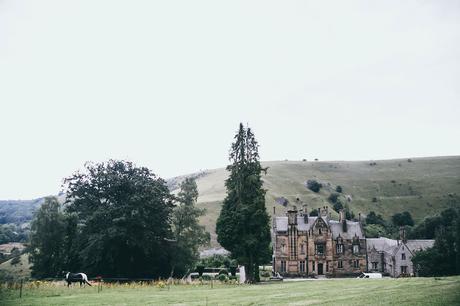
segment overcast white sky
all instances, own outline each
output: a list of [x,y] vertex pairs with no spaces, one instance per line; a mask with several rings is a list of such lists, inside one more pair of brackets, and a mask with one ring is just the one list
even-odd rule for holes
[[63,178],[82,167],[85,161],[101,161],[111,158],[124,158],[148,167],[163,178],[226,165],[229,147],[239,122],[247,123],[255,130],[263,160],[297,159],[352,160],[460,154],[460,1],[199,1],[0,1],[0,199],[24,199],[58,193]]

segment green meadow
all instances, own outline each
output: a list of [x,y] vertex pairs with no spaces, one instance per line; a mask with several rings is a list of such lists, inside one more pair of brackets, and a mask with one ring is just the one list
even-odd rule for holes
[[63,283],[43,283],[38,286],[30,284],[25,284],[21,298],[19,298],[19,288],[6,289],[3,285],[0,295],[2,305],[321,305],[451,305],[460,305],[460,276],[454,277],[429,278],[383,279],[334,279],[326,280],[290,282],[286,281],[282,282],[253,285],[241,285],[213,284],[213,288],[208,284],[159,286],[155,285],[105,285],[99,293],[97,286],[81,288],[77,286],[70,288],[65,287]]

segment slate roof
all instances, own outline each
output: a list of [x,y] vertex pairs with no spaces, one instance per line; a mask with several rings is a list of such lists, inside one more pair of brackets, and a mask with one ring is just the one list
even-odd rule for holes
[[[370,251],[375,247],[376,251],[381,251],[392,254],[397,251],[398,245],[398,240],[391,239],[382,237],[378,238],[367,238],[366,241],[368,251]],[[434,244],[434,240],[408,240],[405,244],[411,252],[422,250],[432,247]]]
[[398,245],[397,240],[382,237],[380,238],[367,238],[366,241],[368,251],[370,251],[374,248],[379,252],[383,251],[389,253],[393,253],[395,249],[396,249]]
[[[347,232],[343,232],[343,227],[341,222],[334,220],[330,220],[325,217],[321,217],[329,226],[332,232],[333,239],[335,239],[340,235],[344,239],[351,239],[356,236],[363,240],[364,236],[359,222],[355,222],[347,220]],[[303,216],[297,216],[297,227],[299,231],[308,231],[316,221],[318,217],[308,217],[308,223],[305,223]],[[276,217],[275,220],[276,231],[279,232],[288,231],[288,217]]]
[[329,225],[331,229],[332,233],[333,239],[336,239],[339,235],[344,239],[353,239],[353,237],[357,236],[358,238],[363,239],[364,237],[360,224],[357,222],[346,220],[347,226],[347,230],[345,233],[343,230],[343,223],[335,220],[329,220]]

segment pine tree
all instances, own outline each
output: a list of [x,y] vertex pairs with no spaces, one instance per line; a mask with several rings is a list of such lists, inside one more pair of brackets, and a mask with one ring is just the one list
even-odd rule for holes
[[206,231],[204,226],[200,225],[198,218],[205,214],[205,209],[201,209],[195,206],[198,196],[197,185],[194,178],[186,178],[181,184],[181,189],[177,197],[178,202],[173,212],[172,220],[173,232],[176,242],[176,247],[172,261],[173,268],[171,275],[182,276],[193,269],[199,258],[198,247],[209,244],[210,238],[210,233]]
[[218,242],[231,253],[238,263],[245,266],[248,282],[254,282],[259,281],[258,265],[268,262],[270,258],[270,235],[269,218],[265,206],[265,192],[261,176],[262,172],[266,172],[266,169],[262,168],[259,159],[258,144],[250,128],[245,128],[241,123],[239,129],[234,138],[229,157],[232,164],[226,167],[230,174],[226,182],[227,194],[216,225],[216,230],[218,237]]

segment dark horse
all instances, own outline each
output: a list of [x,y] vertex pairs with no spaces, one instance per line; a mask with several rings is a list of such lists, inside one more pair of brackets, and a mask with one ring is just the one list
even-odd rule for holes
[[79,273],[63,272],[65,275],[65,281],[67,282],[68,286],[69,287],[71,283],[75,282],[79,282],[81,287],[84,284],[88,284],[89,286],[93,286],[89,283],[87,275],[84,273]]

